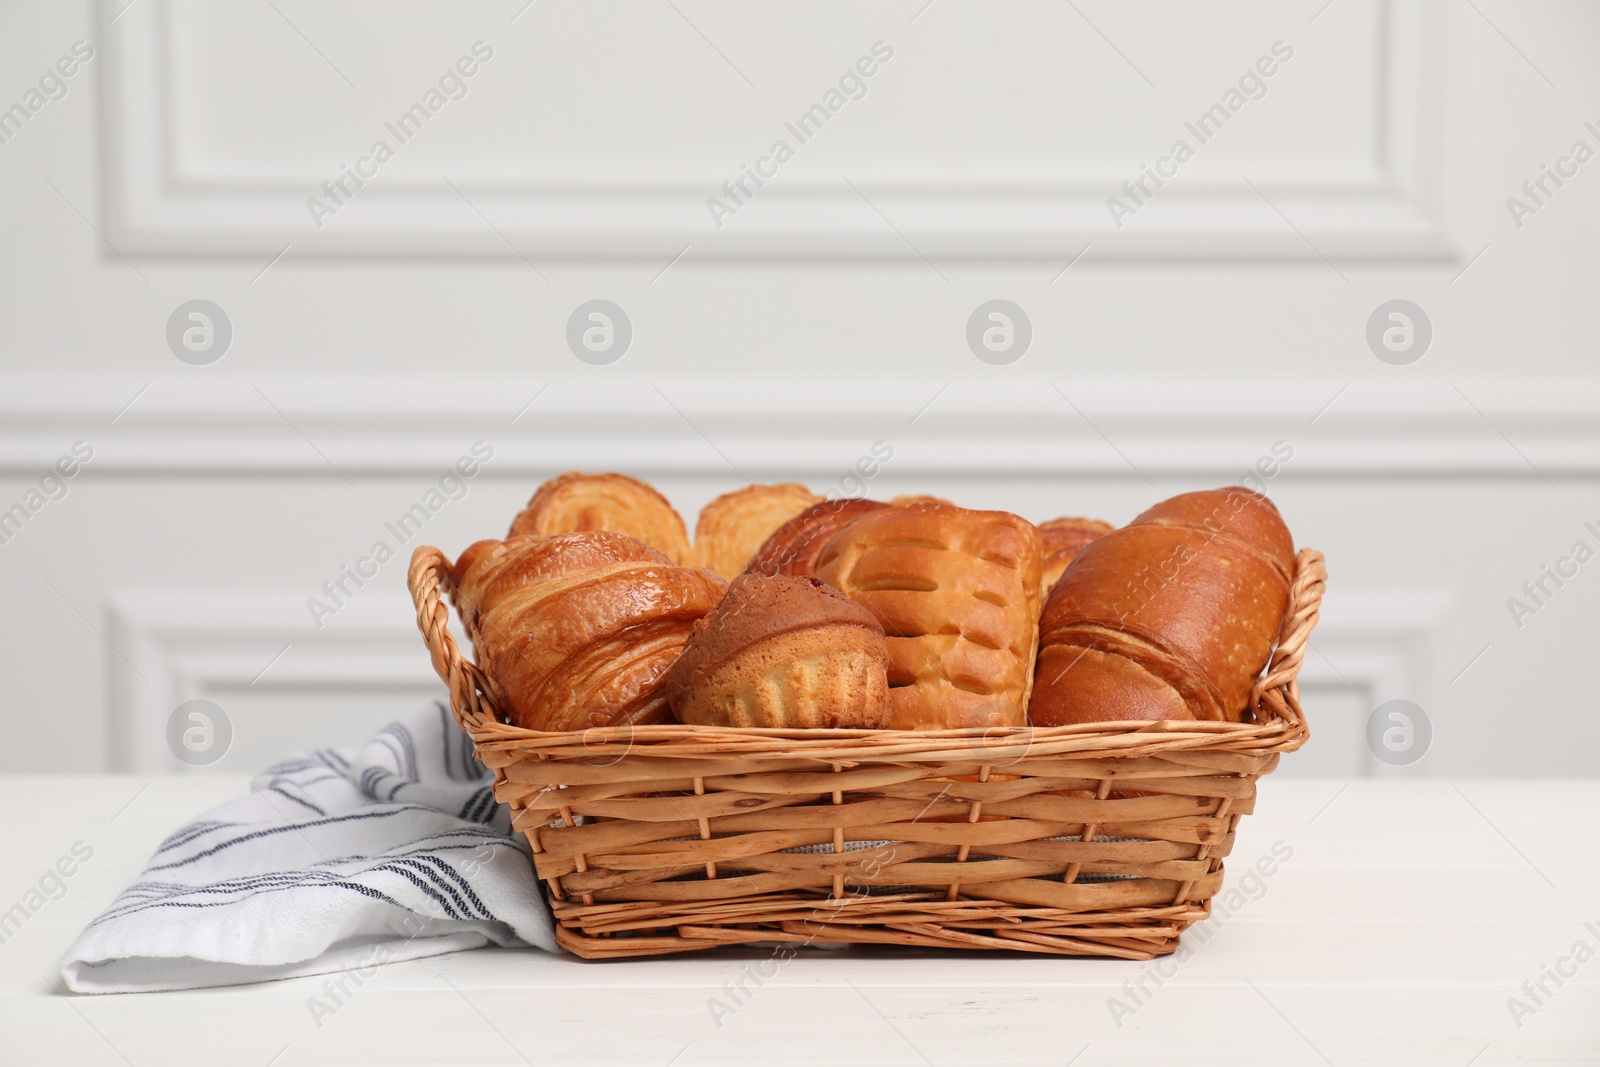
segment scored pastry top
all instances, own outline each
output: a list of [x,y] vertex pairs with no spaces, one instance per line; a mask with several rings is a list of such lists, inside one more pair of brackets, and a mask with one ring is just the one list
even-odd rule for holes
[[874,512],[859,519],[829,541],[818,557],[816,575],[866,607],[882,623],[889,642],[891,696],[895,704],[896,728],[911,729],[990,725],[1022,725],[1031,681],[1031,665],[1037,639],[1041,553],[1038,534],[1032,524],[1008,512],[970,510],[939,503],[921,503]]

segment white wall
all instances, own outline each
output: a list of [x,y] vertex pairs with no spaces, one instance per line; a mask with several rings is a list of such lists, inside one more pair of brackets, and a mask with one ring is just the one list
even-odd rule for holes
[[[81,439],[94,458],[0,550],[6,771],[176,768],[162,733],[176,704],[203,695],[227,709],[236,737],[215,770],[250,770],[288,748],[358,738],[417,695],[437,692],[404,595],[401,558],[317,629],[305,604],[478,439],[495,456],[420,537],[453,551],[501,529],[539,480],[564,468],[620,469],[652,478],[686,513],[747,477],[831,486],[878,439],[895,448],[872,494],[929,491],[1034,517],[1088,513],[1121,522],[1163,495],[1235,480],[1278,441],[1294,451],[1269,486],[1300,541],[1328,552],[1333,585],[1305,679],[1314,739],[1283,774],[1594,774],[1589,647],[1600,582],[1585,566],[1518,628],[1505,603],[1580,538],[1600,549],[1600,402],[1591,319],[1600,162],[1584,166],[1518,227],[1505,201],[1581,139],[1600,150],[1600,76],[1592,62],[1600,12],[1579,3],[1077,3],[579,4],[557,0],[472,4],[109,2],[0,4],[0,108],[17,101],[80,39],[95,55],[1,147],[0,510]],[[718,228],[705,203],[880,40],[894,52],[794,158]],[[480,39],[494,55],[319,229],[306,203]],[[1432,751],[1403,772],[1375,761],[1362,738],[1368,712],[1391,697],[1415,700],[1433,720]],[[1396,297],[1422,305],[1435,331],[1426,357],[1406,367],[1380,362],[1364,340],[1369,314]],[[223,306],[235,333],[225,357],[208,367],[178,361],[164,337],[173,309],[197,297]],[[635,337],[619,363],[591,367],[566,348],[567,316],[594,297],[623,306]],[[1020,362],[991,367],[967,350],[967,316],[996,297],[1024,307],[1035,336]],[[1294,53],[1205,145],[1185,129],[1280,40]],[[1173,180],[1116,227],[1105,202],[1182,137],[1196,150]]]

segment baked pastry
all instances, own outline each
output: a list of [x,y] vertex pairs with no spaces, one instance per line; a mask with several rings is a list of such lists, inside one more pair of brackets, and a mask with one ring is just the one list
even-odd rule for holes
[[604,564],[633,561],[666,564],[671,562],[664,553],[634,538],[605,530],[545,537],[519,534],[504,541],[482,540],[465,549],[452,568],[453,599],[468,636],[475,639],[482,602],[498,599],[513,588],[532,584],[551,577]]
[[1057,518],[1038,525],[1043,554],[1041,585],[1041,602],[1048,598],[1049,591],[1070,563],[1087,544],[1115,528],[1102,520],[1083,518]]
[[872,512],[856,520],[831,539],[817,558],[816,575],[868,609],[882,623],[887,636],[893,729],[928,729],[1024,725],[1038,628],[1041,554],[1039,536],[1032,524],[1008,512],[967,510],[949,504],[924,503]]
[[1088,544],[1054,587],[1043,612],[1036,678],[1029,709],[1030,721],[1038,727],[1100,721],[1175,719],[1241,721],[1255,680],[1267,662],[1287,611],[1295,564],[1292,539],[1275,506],[1261,494],[1235,487],[1180,495],[1153,506],[1129,524]]
[[475,544],[453,567],[453,599],[471,630],[477,659],[510,723],[527,729],[558,731],[672,721],[662,687],[666,672],[682,650],[692,624],[716,606],[726,586],[722,578],[704,569],[673,566],[651,547],[607,531],[588,531],[554,537],[520,536],[498,545]]
[[717,497],[702,508],[696,524],[694,548],[698,564],[728,579],[740,574],[774,531],[796,515],[824,499],[797,482],[773,485],[751,485]]
[[666,695],[679,721],[704,726],[820,728],[880,728],[887,724],[890,711],[887,678],[888,651],[882,627],[867,610],[814,578],[746,574],[735,577],[718,607],[694,624],[684,651],[666,676]]
[[856,498],[843,498],[823,501],[803,511],[774,531],[749,563],[747,571],[752,573],[793,575],[808,577],[814,575],[816,558],[828,542],[840,531],[865,514],[890,507],[882,502]]
[[891,506],[907,506],[920,503],[926,503],[951,504],[952,502],[943,498],[927,494],[904,494],[891,498],[890,502]]
[[694,559],[684,522],[663,495],[642,481],[617,473],[591,474],[569,471],[542,484],[512,523],[508,536],[531,534],[544,536],[604,529],[634,537],[664,552],[675,564],[693,565]]

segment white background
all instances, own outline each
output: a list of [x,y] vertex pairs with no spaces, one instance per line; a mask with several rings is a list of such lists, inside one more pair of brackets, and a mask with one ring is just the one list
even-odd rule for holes
[[[800,479],[825,492],[879,439],[895,449],[870,493],[932,492],[1038,519],[1083,513],[1121,522],[1167,494],[1235,481],[1278,441],[1294,452],[1268,486],[1300,542],[1327,552],[1332,585],[1304,678],[1314,740],[1279,773],[1347,776],[1592,775],[1599,740],[1590,672],[1600,561],[1585,567],[1518,628],[1506,602],[1600,522],[1600,405],[1592,317],[1600,162],[1589,163],[1518,227],[1506,201],[1600,124],[1599,10],[1579,2],[975,3],[488,2],[472,4],[116,1],[0,4],[0,108],[19,101],[79,39],[96,55],[0,149],[0,510],[81,439],[94,459],[0,551],[0,658],[8,733],[0,770],[178,770],[163,733],[177,703],[204,696],[225,707],[235,739],[213,770],[250,771],[294,747],[359,740],[415,698],[437,692],[394,559],[320,630],[305,605],[478,439],[495,457],[417,538],[453,552],[502,529],[540,480],[571,466],[647,476],[690,517],[709,497],[750,480]],[[318,229],[305,204],[480,39],[494,54],[359,193]],[[760,193],[717,228],[705,204],[879,41],[894,54]],[[1115,227],[1105,201],[1155,159],[1279,40],[1294,54],[1151,202]],[[1378,763],[1363,740],[1368,713],[1395,697],[1416,701],[1433,721],[1432,749],[1403,771]],[[167,317],[195,297],[222,305],[235,331],[230,350],[210,367],[182,364],[166,346]],[[566,348],[567,316],[595,297],[624,307],[635,337],[620,363],[590,367]],[[1419,363],[1388,366],[1366,346],[1368,315],[1396,297],[1424,307],[1435,337]],[[1014,365],[984,365],[965,344],[968,315],[996,297],[1026,309],[1034,341]]]

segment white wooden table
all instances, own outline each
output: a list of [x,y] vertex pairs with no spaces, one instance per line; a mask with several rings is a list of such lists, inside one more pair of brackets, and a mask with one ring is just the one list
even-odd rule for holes
[[[1257,814],[1243,820],[1227,881],[1242,891],[1230,916],[1209,919],[1209,941],[1180,963],[889,951],[814,951],[786,964],[736,1006],[723,987],[769,954],[757,951],[592,964],[528,951],[484,950],[382,967],[330,1017],[314,1020],[307,1000],[322,995],[323,977],[196,992],[88,997],[57,995],[57,959],[72,939],[137,873],[160,839],[194,814],[245,789],[243,778],[0,778],[0,910],[18,902],[80,840],[94,853],[0,948],[0,1064],[244,1065],[338,1063],[726,1065],[841,1064],[891,1065],[1129,1063],[1399,1064],[1600,1063],[1600,781],[1264,781]],[[1245,869],[1275,848],[1282,860],[1246,885]],[[712,1013],[713,996],[735,1009]]]

